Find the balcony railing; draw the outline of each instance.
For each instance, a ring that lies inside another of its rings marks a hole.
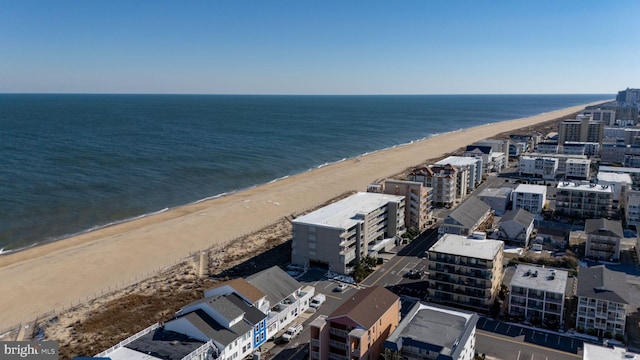
[[[341,342],[332,340],[329,340],[329,346],[335,347],[344,350],[346,350],[350,347],[345,343]]]
[[[347,337],[349,332],[346,330],[339,329],[335,328],[330,328],[329,331],[329,333],[335,335],[343,337]]]

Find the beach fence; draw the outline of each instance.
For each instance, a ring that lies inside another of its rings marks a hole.
[[[57,315],[67,312],[76,310],[89,303],[102,297],[111,295],[118,291],[141,282],[168,270],[178,265],[192,261],[196,264],[196,274],[198,271],[196,257],[199,257],[202,252],[208,252],[209,257],[217,252],[224,252],[226,248],[233,242],[256,233],[261,230],[280,222],[283,218],[279,218],[271,222],[246,230],[242,235],[229,237],[225,240],[217,242],[208,247],[198,251],[191,251],[185,256],[176,258],[174,261],[164,266],[159,266],[124,281],[113,284],[93,293],[73,301],[66,306],[56,308],[36,316],[32,319],[9,327],[4,330],[0,331],[0,341],[10,340],[12,337],[18,340],[26,340],[37,339],[45,335],[40,331],[42,322],[50,322],[55,323],[57,320]],[[290,217],[298,216],[307,212],[311,209],[315,209],[328,202],[324,201],[313,206],[295,211],[290,215],[283,217],[288,219]],[[334,194],[332,199],[343,197],[346,193]]]

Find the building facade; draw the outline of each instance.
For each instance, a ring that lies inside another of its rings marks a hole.
[[[518,264],[509,286],[509,306],[508,311],[510,315],[539,325],[544,324],[552,328],[557,328],[563,323],[564,315],[564,303],[568,277],[568,271],[545,268],[522,264]]]
[[[445,234],[428,250],[429,254],[428,266],[429,270],[428,278],[429,282],[428,293],[432,302],[451,304],[486,312],[493,303],[502,282],[502,263],[504,248],[504,242],[496,240],[474,240],[460,235]]]
[[[529,244],[529,240],[533,232],[534,226],[534,215],[531,213],[523,209],[509,210],[500,220],[498,224],[497,238],[510,245],[520,246],[526,248]]]
[[[458,175],[459,171],[454,165],[446,164],[447,165],[427,166],[415,169],[408,175],[408,181],[422,182],[425,187],[429,187],[433,189],[433,201],[436,206],[453,206],[462,190],[458,190],[460,180],[466,177]],[[466,196],[466,187],[464,192]],[[461,185],[466,186],[466,183]]]
[[[292,259],[293,264],[305,267],[312,266],[321,266],[340,274],[347,274],[350,265],[380,250],[389,249],[395,245],[396,237],[401,235],[406,231],[404,218],[405,210],[405,196],[360,192],[293,220]]]
[[[474,190],[482,181],[482,158],[454,156],[450,156],[435,163],[435,165],[451,165],[457,168],[459,172],[467,175],[467,179],[465,182],[470,190]],[[457,183],[461,183],[460,179]]]
[[[585,222],[585,232],[587,237],[585,251],[585,256],[593,259],[609,261],[617,261],[620,257],[620,250],[621,242],[624,237],[621,221],[614,221],[600,218],[598,219],[587,219]]]
[[[467,236],[476,231],[482,231],[487,227],[492,226],[493,213],[491,207],[481,200],[475,197],[471,197],[460,205],[446,217],[442,225],[439,226],[438,231],[439,236],[446,234],[453,234]]]
[[[611,216],[613,207],[613,192],[610,186],[604,185],[599,185],[588,183],[562,182],[558,184],[556,194],[556,206],[555,213],[561,216],[583,219],[606,218]]]
[[[433,188],[424,187],[422,182],[396,180],[387,179],[384,184],[384,194],[405,196],[405,224],[407,229],[412,228],[421,233],[431,222],[433,215]]]
[[[538,185],[520,184],[512,193],[512,210],[523,209],[533,214],[540,214],[546,205],[547,187],[545,186]]]
[[[518,171],[520,176],[528,176],[539,177],[544,179],[555,180],[558,173],[558,159],[549,157],[538,157],[522,156],[519,158]]]
[[[491,207],[495,211],[495,215],[502,216],[508,208],[510,202],[511,196],[513,189],[509,187],[504,187],[500,188],[485,188],[477,197]]]
[[[322,315],[316,318],[310,325],[309,360],[374,360],[379,358],[382,353],[384,341],[398,328],[400,320],[400,298],[396,295],[382,287],[374,286],[357,291],[333,312],[327,316]]]
[[[577,115],[575,120],[573,119],[565,120],[559,123],[558,128],[558,143],[563,144],[566,142],[594,142],[601,143],[604,132],[604,122],[593,120],[592,115]]]
[[[570,179],[590,180],[590,173],[591,159],[567,159],[566,164],[565,177]]]
[[[627,193],[625,204],[624,205],[626,226],[635,226],[637,230],[640,226],[640,191],[631,191]]]

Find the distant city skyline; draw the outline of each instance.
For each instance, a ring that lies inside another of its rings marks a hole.
[[[604,2],[592,0],[577,2],[531,1],[520,2],[414,1],[391,2],[211,1],[174,2],[164,1],[0,1],[0,93],[156,93],[179,94],[573,94],[587,93],[612,94],[628,87],[640,87],[640,47],[636,45],[636,23],[640,2]]]

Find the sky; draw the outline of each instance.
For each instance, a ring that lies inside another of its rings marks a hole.
[[[640,49],[637,18],[640,13],[640,1],[571,1],[458,1],[454,0],[352,1],[277,1],[208,0],[204,1],[120,0],[0,0],[0,93],[160,93],[183,94],[570,94],[586,93],[611,94],[628,87],[640,87]]]

